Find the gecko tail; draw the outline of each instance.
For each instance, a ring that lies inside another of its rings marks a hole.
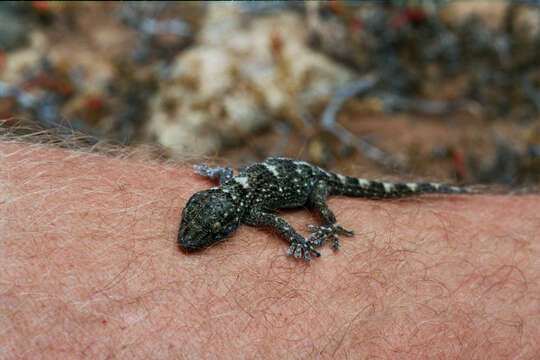
[[[477,192],[469,188],[437,183],[391,183],[371,181],[366,179],[341,176],[339,179],[340,183],[337,187],[342,191],[337,191],[344,195],[351,196],[355,196],[373,198],[396,198],[424,194],[473,194]]]
[[[384,190],[379,192],[380,196],[385,198],[400,197],[422,194],[473,194],[475,191],[466,187],[460,187],[446,184],[434,183],[407,183],[403,184],[383,183],[379,183],[382,185],[377,186],[378,190]]]

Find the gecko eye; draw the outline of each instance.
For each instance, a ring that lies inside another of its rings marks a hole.
[[[215,222],[217,223],[214,223],[212,227],[212,231],[215,233],[219,232],[221,230],[221,226],[222,227],[220,222]]]

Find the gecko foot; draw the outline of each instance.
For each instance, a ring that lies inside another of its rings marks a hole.
[[[211,172],[211,170],[207,165],[203,163],[203,164],[193,166],[195,170],[196,173],[203,176],[210,176]]]
[[[348,236],[354,236],[354,231],[346,229],[336,223],[329,226],[319,226],[309,225],[308,228],[312,233],[309,238],[314,247],[318,247],[322,245],[331,237],[333,237],[333,249],[338,250],[340,246],[339,241],[339,233],[342,233]]]
[[[213,168],[215,169],[210,168],[205,164],[198,165],[194,165],[195,171],[197,174],[208,177],[211,179],[220,179],[220,184],[228,180],[233,177],[233,170],[229,168]]]
[[[316,257],[320,257],[320,253],[315,249],[313,243],[304,239],[292,242],[289,248],[286,253],[289,255],[293,255],[295,258],[300,259],[303,252],[306,261],[311,261],[311,254]]]

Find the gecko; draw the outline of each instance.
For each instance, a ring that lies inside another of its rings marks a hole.
[[[288,158],[272,157],[240,170],[235,177],[231,168],[210,168],[204,164],[195,166],[196,173],[219,181],[219,186],[197,192],[189,199],[182,212],[181,222],[178,235],[178,244],[183,251],[191,252],[203,249],[226,238],[234,232],[241,223],[259,227],[273,228],[291,244],[286,252],[298,259],[303,258],[308,261],[321,255],[317,248],[323,245],[328,239],[333,239],[333,249],[338,250],[340,246],[340,234],[353,237],[354,231],[346,229],[338,223],[334,214],[325,202],[329,195],[340,195],[373,199],[398,198],[429,193],[453,193],[460,194],[474,192],[467,188],[435,183],[392,183],[380,182],[333,173],[306,162]],[[307,206],[313,207],[320,217],[322,226],[309,225],[310,235],[308,239],[299,234],[290,224],[272,212],[279,209]]]

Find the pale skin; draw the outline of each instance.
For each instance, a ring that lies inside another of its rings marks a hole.
[[[0,142],[0,358],[266,358],[275,359],[292,358],[499,358],[532,359],[540,353],[540,204],[539,196],[437,195],[393,201],[378,201],[332,196],[328,202],[342,225],[356,231],[354,237],[343,238],[341,250],[334,252],[330,245],[321,248],[322,257],[308,263],[286,255],[287,243],[274,232],[242,225],[229,239],[199,253],[185,254],[178,249],[176,240],[182,207],[194,192],[216,185],[193,172],[191,166],[129,160],[35,145]],[[307,225],[319,223],[315,215],[303,209],[282,214],[302,234],[308,235]]]

